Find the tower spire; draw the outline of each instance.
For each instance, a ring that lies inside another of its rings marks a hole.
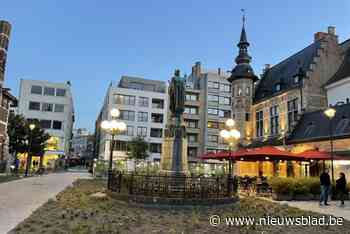
[[[241,9],[243,15],[242,16],[242,28],[241,32],[240,39],[239,43],[237,45],[239,49],[239,54],[236,58],[235,60],[237,64],[246,63],[250,63],[251,59],[251,58],[248,53],[249,42],[248,42],[246,33],[245,28],[246,20],[245,9]]]

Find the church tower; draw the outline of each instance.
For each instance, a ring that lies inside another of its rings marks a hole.
[[[245,17],[243,14],[243,22],[242,29],[239,43],[236,45],[239,49],[239,53],[235,60],[236,65],[231,72],[231,76],[227,79],[231,83],[232,95],[232,110],[233,118],[236,123],[236,128],[240,131],[241,135],[241,143],[246,144],[251,140],[252,136],[252,118],[251,114],[254,91],[254,82],[258,80],[258,78],[255,74],[251,66],[250,67],[251,58],[248,53],[249,42],[248,42],[246,33],[245,28]]]

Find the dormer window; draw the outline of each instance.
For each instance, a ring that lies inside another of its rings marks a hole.
[[[281,90],[281,83],[280,85],[279,83],[275,85],[275,91],[278,92]]]
[[[298,74],[297,76],[294,76],[294,84],[298,84],[300,79],[299,78]]]

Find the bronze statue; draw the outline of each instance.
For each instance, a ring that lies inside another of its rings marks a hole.
[[[172,111],[172,116],[176,117],[180,117],[183,113],[184,112],[185,92],[185,81],[180,76],[180,70],[176,69],[175,72],[174,76],[171,80],[169,88],[170,108],[171,113]]]

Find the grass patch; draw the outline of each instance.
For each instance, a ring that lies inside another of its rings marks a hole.
[[[13,230],[9,233],[23,234],[46,233],[50,234],[59,233],[69,233],[80,234],[91,233],[95,234],[130,233],[212,233],[238,233],[245,234],[263,233],[291,233],[295,234],[302,233],[314,234],[325,233],[347,233],[350,229],[350,222],[345,222],[344,226],[330,226],[326,227],[308,226],[227,226],[224,224],[214,227],[210,226],[208,221],[210,216],[216,214],[222,217],[231,216],[237,217],[242,216],[262,217],[268,215],[276,217],[279,216],[321,216],[318,214],[308,212],[263,200],[251,198],[243,198],[238,203],[222,207],[212,208],[196,208],[183,210],[157,209],[150,209],[137,207],[120,200],[117,200],[107,196],[98,198],[89,196],[92,194],[105,191],[105,182],[100,180],[78,180],[73,185],[57,195],[57,199],[49,201],[37,210],[28,218],[21,223]]]

